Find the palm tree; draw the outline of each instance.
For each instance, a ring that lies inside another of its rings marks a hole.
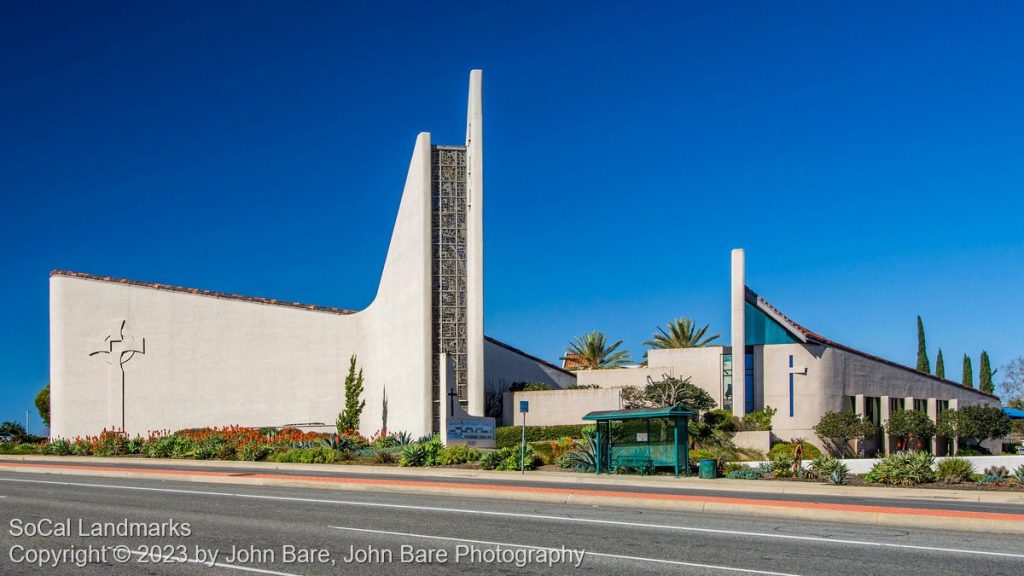
[[[574,337],[566,348],[566,355],[560,359],[567,362],[567,368],[571,370],[578,369],[598,369],[619,367],[630,362],[630,353],[625,350],[617,350],[623,343],[622,339],[610,345],[603,332],[594,331],[584,335]]]
[[[698,329],[694,321],[684,316],[672,321],[668,325],[668,331],[658,326],[658,332],[653,335],[651,340],[644,341],[644,345],[657,349],[668,349],[681,348],[704,347],[720,337],[720,333],[708,336],[706,334],[709,329],[709,324]]]

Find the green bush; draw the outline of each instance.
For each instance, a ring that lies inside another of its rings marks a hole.
[[[188,437],[175,434],[155,438],[145,443],[142,448],[142,454],[149,458],[180,458],[191,452],[194,447],[193,442]]]
[[[747,414],[742,418],[741,429],[747,431],[772,431],[772,419],[778,410],[767,406],[762,410],[755,411]]]
[[[348,458],[347,453],[339,452],[323,447],[316,447],[314,448],[305,448],[291,449],[286,451],[273,454],[268,457],[268,461],[283,463],[291,463],[316,464],[341,462]]]
[[[128,438],[126,434],[118,432],[105,431],[99,436],[95,450],[95,455],[103,457],[118,456],[128,455]]]
[[[831,483],[836,485],[843,484],[849,472],[849,468],[843,461],[826,454],[822,454],[812,460],[811,467],[811,473],[820,479],[826,479]]]
[[[772,458],[771,459],[771,469],[773,474],[778,477],[789,477],[793,476],[793,470],[794,460],[792,456],[787,456],[784,454],[779,454]]]
[[[874,465],[871,470],[864,478],[868,483],[880,483],[907,486],[931,482],[935,480],[935,474],[932,469],[934,462],[934,456],[926,452],[897,452],[889,455]]]
[[[885,430],[889,435],[905,441],[914,440],[927,441],[935,435],[936,427],[928,415],[922,412],[913,410],[901,410],[892,413],[889,419],[885,424]]]
[[[399,461],[399,466],[408,467],[429,467],[438,465],[441,453],[444,448],[443,444],[439,436],[434,435],[423,441],[407,445],[403,447]]]
[[[462,445],[447,446],[441,450],[437,460],[439,465],[444,466],[462,464],[468,462],[474,462],[480,460],[481,454],[477,449]]]
[[[237,456],[238,460],[247,461],[260,461],[265,459],[273,453],[273,448],[268,445],[255,442],[251,442],[242,445],[237,452]]]
[[[855,414],[847,412],[827,412],[814,427],[816,435],[829,447],[829,451],[835,456],[843,456],[849,451],[849,441],[857,439],[863,439],[874,434],[876,429],[872,423]]]
[[[769,460],[773,460],[778,456],[783,456],[793,458],[797,444],[795,443],[776,443],[770,450],[767,456]],[[807,441],[803,441],[803,460],[813,460],[821,455],[821,450]]]
[[[975,473],[975,469],[972,463],[968,460],[958,457],[949,457],[938,462],[935,469],[935,475],[938,481],[953,484],[972,481]]]
[[[480,458],[480,467],[484,469],[492,469],[502,471],[519,471],[522,452],[522,445],[517,445],[501,448],[485,454]],[[539,459],[531,445],[527,444],[525,451],[525,459],[523,460],[526,470],[532,470],[536,468],[539,463]]]
[[[588,425],[580,424],[575,425],[530,426],[526,426],[526,439],[527,443],[558,440],[566,436],[580,439],[583,435],[582,429]],[[503,426],[496,428],[496,445],[498,449],[520,444],[521,440],[522,428],[518,426]]]
[[[200,460],[211,459],[219,459],[223,460],[235,458],[235,449],[229,444],[225,435],[221,433],[212,433],[202,438],[196,442],[193,457]]]
[[[43,451],[44,454],[63,456],[70,455],[72,454],[72,446],[70,442],[64,439],[56,439],[47,444]]]

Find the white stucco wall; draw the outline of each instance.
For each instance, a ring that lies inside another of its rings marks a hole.
[[[629,386],[642,387],[648,385],[648,376],[656,381],[661,379],[666,375],[685,379],[690,378],[691,382],[708,392],[720,407],[722,400],[722,386],[721,363],[724,348],[719,345],[697,348],[653,350],[648,351],[648,367],[642,367],[590,370],[579,370],[575,372],[578,385],[595,385],[605,388]]]
[[[522,415],[518,410],[520,400],[529,400],[529,411],[526,416],[526,423],[531,426],[538,426],[588,423],[581,418],[591,411],[615,410],[620,408],[619,396],[620,388],[606,388],[604,389],[582,389],[505,393],[504,398],[503,425],[522,425]]]
[[[120,426],[120,415],[108,410],[110,365],[100,356],[89,355],[100,347],[113,321],[124,319],[126,332],[145,340],[145,354],[136,354],[125,366],[124,416],[126,432],[144,434],[154,430],[226,425],[267,426],[314,422],[332,425],[343,404],[343,380],[353,353],[364,371],[366,408],[359,428],[365,434],[375,433],[383,424],[383,396],[387,389],[387,427],[417,435],[430,431],[431,371],[430,342],[430,134],[418,136],[377,296],[366,310],[347,315],[56,274],[50,279],[51,363],[51,436],[60,437],[93,434]]]

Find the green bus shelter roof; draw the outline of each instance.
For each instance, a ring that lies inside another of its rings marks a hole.
[[[695,413],[680,406],[673,406],[662,408],[647,408],[620,410],[600,411],[591,412],[583,416],[584,420],[604,421],[615,420],[629,420],[686,417],[691,417]]]

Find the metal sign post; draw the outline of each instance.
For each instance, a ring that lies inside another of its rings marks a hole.
[[[520,400],[520,411],[522,415],[522,429],[521,452],[521,473],[525,475],[525,454],[526,432],[526,423],[525,425],[526,414],[529,410],[529,402],[526,400]]]

